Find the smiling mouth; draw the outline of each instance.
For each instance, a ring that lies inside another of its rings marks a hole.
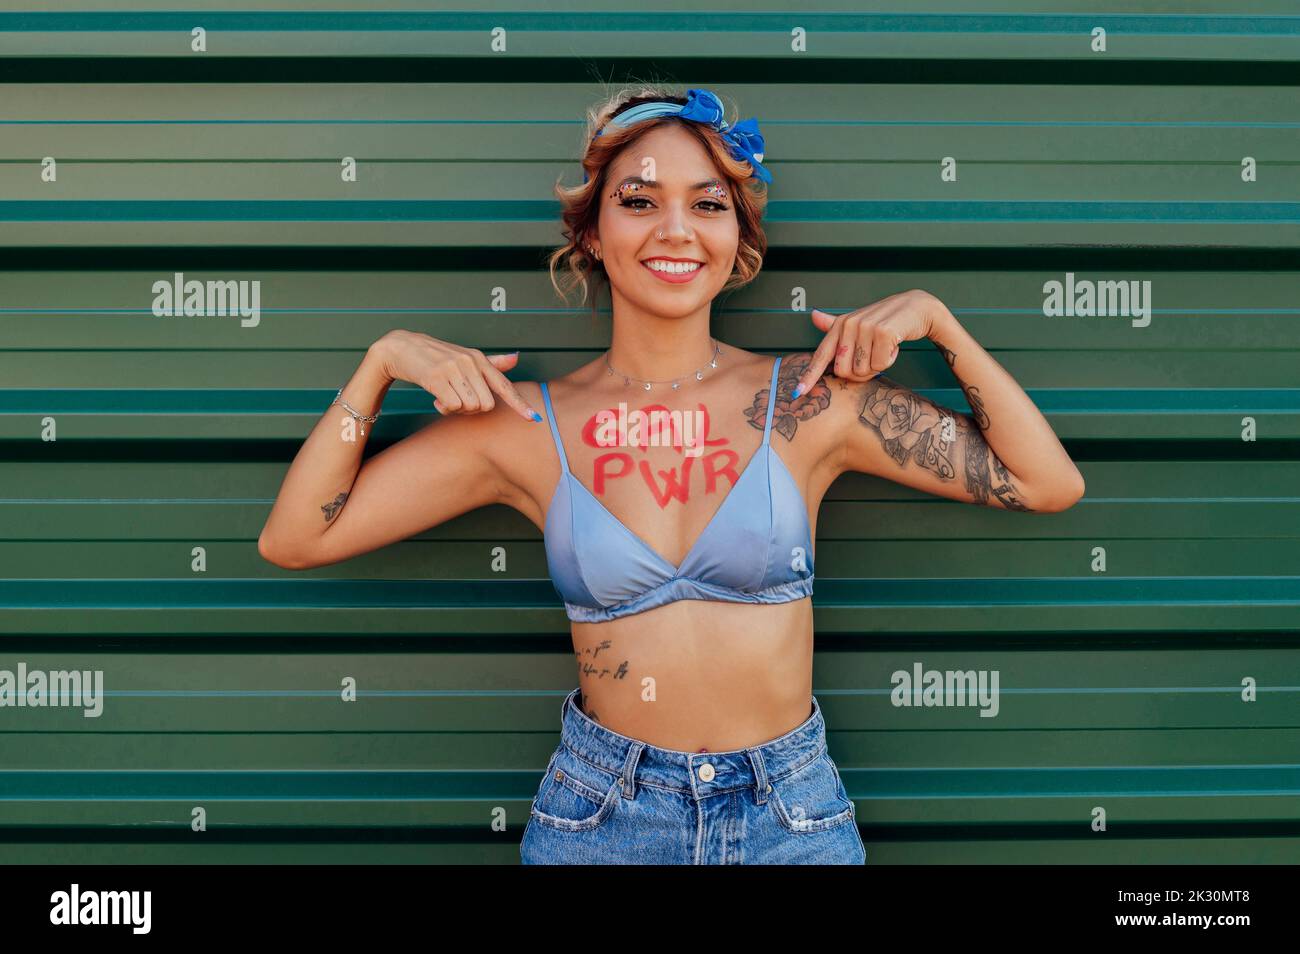
[[[704,267],[703,263],[694,260],[681,262],[671,261],[663,259],[649,259],[641,261],[642,265],[662,279],[677,282],[687,281],[700,271]]]

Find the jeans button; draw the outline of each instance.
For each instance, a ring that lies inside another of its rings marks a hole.
[[[715,769],[711,764],[706,762],[699,767],[698,771],[698,775],[701,780],[705,782],[711,781],[715,776]]]

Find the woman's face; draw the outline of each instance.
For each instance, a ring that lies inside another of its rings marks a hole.
[[[599,250],[614,293],[647,312],[664,317],[685,317],[707,308],[732,273],[739,244],[739,228],[731,186],[713,164],[707,151],[694,137],[674,123],[654,129],[626,148],[610,167],[600,204],[597,234],[592,243]]]

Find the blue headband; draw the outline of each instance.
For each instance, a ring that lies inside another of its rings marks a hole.
[[[764,155],[765,144],[755,118],[750,118],[729,126],[724,119],[724,108],[719,98],[711,91],[699,89],[688,89],[685,105],[660,101],[640,104],[613,117],[608,123],[623,126],[643,120],[663,116],[673,116],[708,125],[720,132],[733,158],[751,163],[756,177],[767,183],[773,182],[769,171],[761,165]],[[584,169],[584,183],[589,180]],[[603,134],[603,127],[595,136]]]

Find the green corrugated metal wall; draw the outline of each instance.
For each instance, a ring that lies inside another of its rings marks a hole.
[[[427,3],[279,0],[274,14],[237,2],[19,2],[0,7],[0,670],[103,670],[105,695],[98,719],[69,708],[0,708],[0,861],[304,861],[515,863],[529,803],[558,733],[559,700],[576,682],[567,628],[535,527],[507,508],[481,509],[381,552],[307,572],[282,571],[259,558],[255,542],[289,460],[371,341],[398,326],[489,350],[523,349],[516,380],[558,376],[604,348],[603,326],[556,301],[539,262],[559,236],[553,181],[575,182],[584,108],[629,75],[715,88],[761,122],[775,179],[767,224],[772,252],[759,282],[718,304],[716,335],[771,354],[815,346],[819,336],[789,302],[796,286],[818,307],[843,311],[913,286],[933,291],[1031,394],[1084,472],[1088,495],[1068,512],[1033,517],[939,500],[866,475],[846,475],[830,489],[819,520],[815,687],[872,862],[1297,862],[1300,848],[1300,21],[1294,1],[1093,3],[922,1],[916,4],[753,2],[706,16],[685,3]],[[190,278],[261,280],[261,319],[153,317],[151,285],[180,271]],[[891,705],[891,673],[923,669],[999,671],[1000,711]],[[1152,319],[1043,316],[1043,284],[1084,279],[1151,282]],[[914,342],[890,373],[940,403],[967,408],[937,350]],[[429,421],[429,396],[402,383],[389,393],[370,453]],[[358,182],[340,181],[341,157],[357,157]],[[496,286],[508,290],[509,311],[490,308]],[[338,699],[345,678],[360,687],[356,703]],[[192,51],[192,27],[206,29],[206,52]],[[497,546],[507,548],[507,572],[490,569]],[[207,831],[190,830],[194,807],[206,810]]]

